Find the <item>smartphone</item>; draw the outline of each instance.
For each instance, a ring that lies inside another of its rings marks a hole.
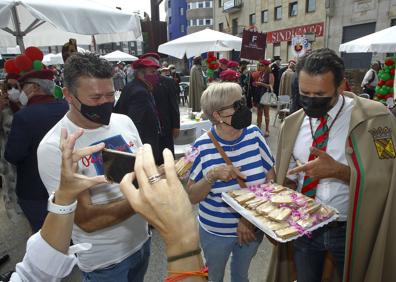
[[[134,169],[136,155],[128,152],[119,151],[106,148],[102,150],[102,154],[104,170],[104,174],[107,180],[111,182],[120,183],[124,176],[128,173],[132,172]]]

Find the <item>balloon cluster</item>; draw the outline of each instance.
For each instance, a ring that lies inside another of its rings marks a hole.
[[[208,68],[207,69],[207,73],[208,81],[213,81],[214,77],[214,73],[219,67],[219,63],[217,62],[217,58],[215,57],[213,52],[208,52],[208,56],[206,61],[207,63]]]
[[[384,65],[383,69],[379,71],[378,76],[380,80],[379,80],[378,84],[375,89],[376,96],[375,94],[374,100],[376,100],[385,104],[386,104],[386,100],[389,98],[393,98],[394,94],[394,89],[393,89],[395,74],[395,67],[396,59],[387,58],[384,63]]]
[[[43,70],[44,66],[42,62],[44,56],[41,50],[36,47],[28,47],[25,51],[25,53],[17,56],[15,59],[10,59],[6,61],[4,65],[5,71],[9,74],[17,74],[21,76],[31,71],[38,71]]]

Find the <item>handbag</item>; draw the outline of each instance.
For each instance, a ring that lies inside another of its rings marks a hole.
[[[207,133],[211,140],[222,157],[227,165],[233,165],[231,161],[226,154],[218,142],[214,137],[212,133],[213,132],[208,131]],[[241,188],[247,188],[247,186],[244,180],[238,177],[236,179]]]
[[[260,99],[260,105],[276,105],[277,103],[277,97],[275,93],[266,91],[268,92],[265,92]]]

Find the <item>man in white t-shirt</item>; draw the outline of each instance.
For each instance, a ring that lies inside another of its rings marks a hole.
[[[61,152],[59,146],[61,128],[65,128],[70,132],[75,132],[78,127],[84,128],[84,133],[76,143],[76,149],[103,142],[107,148],[134,153],[141,144],[137,129],[129,117],[112,113],[114,102],[114,89],[112,79],[112,66],[106,61],[93,54],[75,54],[69,58],[65,65],[64,80],[65,86],[63,93],[70,106],[68,113],[48,132],[41,142],[37,152],[40,176],[49,193],[54,192],[60,181]],[[101,184],[85,192],[79,197],[72,237],[74,243],[92,243],[92,247],[89,251],[78,254],[78,264],[83,273],[83,281],[143,281],[147,269],[150,251],[150,243],[147,222],[134,212],[120,191],[118,184]],[[89,176],[103,175],[103,163],[100,153],[95,153],[80,160],[78,164],[78,173]]]
[[[370,95],[370,99],[373,99],[375,92],[375,87],[377,86],[378,82],[378,77],[377,73],[380,69],[380,66],[378,62],[373,62],[375,63],[372,63],[371,67],[366,73],[362,81],[361,86],[362,87],[364,92]]]

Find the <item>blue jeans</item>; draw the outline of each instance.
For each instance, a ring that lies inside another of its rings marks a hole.
[[[219,282],[223,281],[224,274],[226,265],[230,255],[232,252],[231,263],[231,282],[245,282],[249,281],[248,276],[248,272],[251,261],[257,252],[257,250],[263,238],[263,234],[260,230],[256,234],[257,240],[241,246],[238,244],[237,237],[223,237],[212,234],[206,231],[201,227],[199,228],[201,245],[209,272],[209,281],[214,282]]]
[[[147,270],[149,262],[150,250],[150,243],[151,239],[149,239],[142,247],[141,249],[128,257],[119,263],[109,266],[105,268],[96,270],[92,272],[83,272],[83,282],[111,282],[115,281],[120,282],[144,282],[144,276]]]
[[[308,238],[304,236],[294,241],[294,258],[297,270],[297,282],[320,282],[322,277],[323,271],[324,259],[326,251],[330,251],[333,257],[339,277],[342,281],[345,255],[346,227],[346,223],[342,223],[338,222],[338,226],[334,227],[328,225],[312,232],[312,238]]]

